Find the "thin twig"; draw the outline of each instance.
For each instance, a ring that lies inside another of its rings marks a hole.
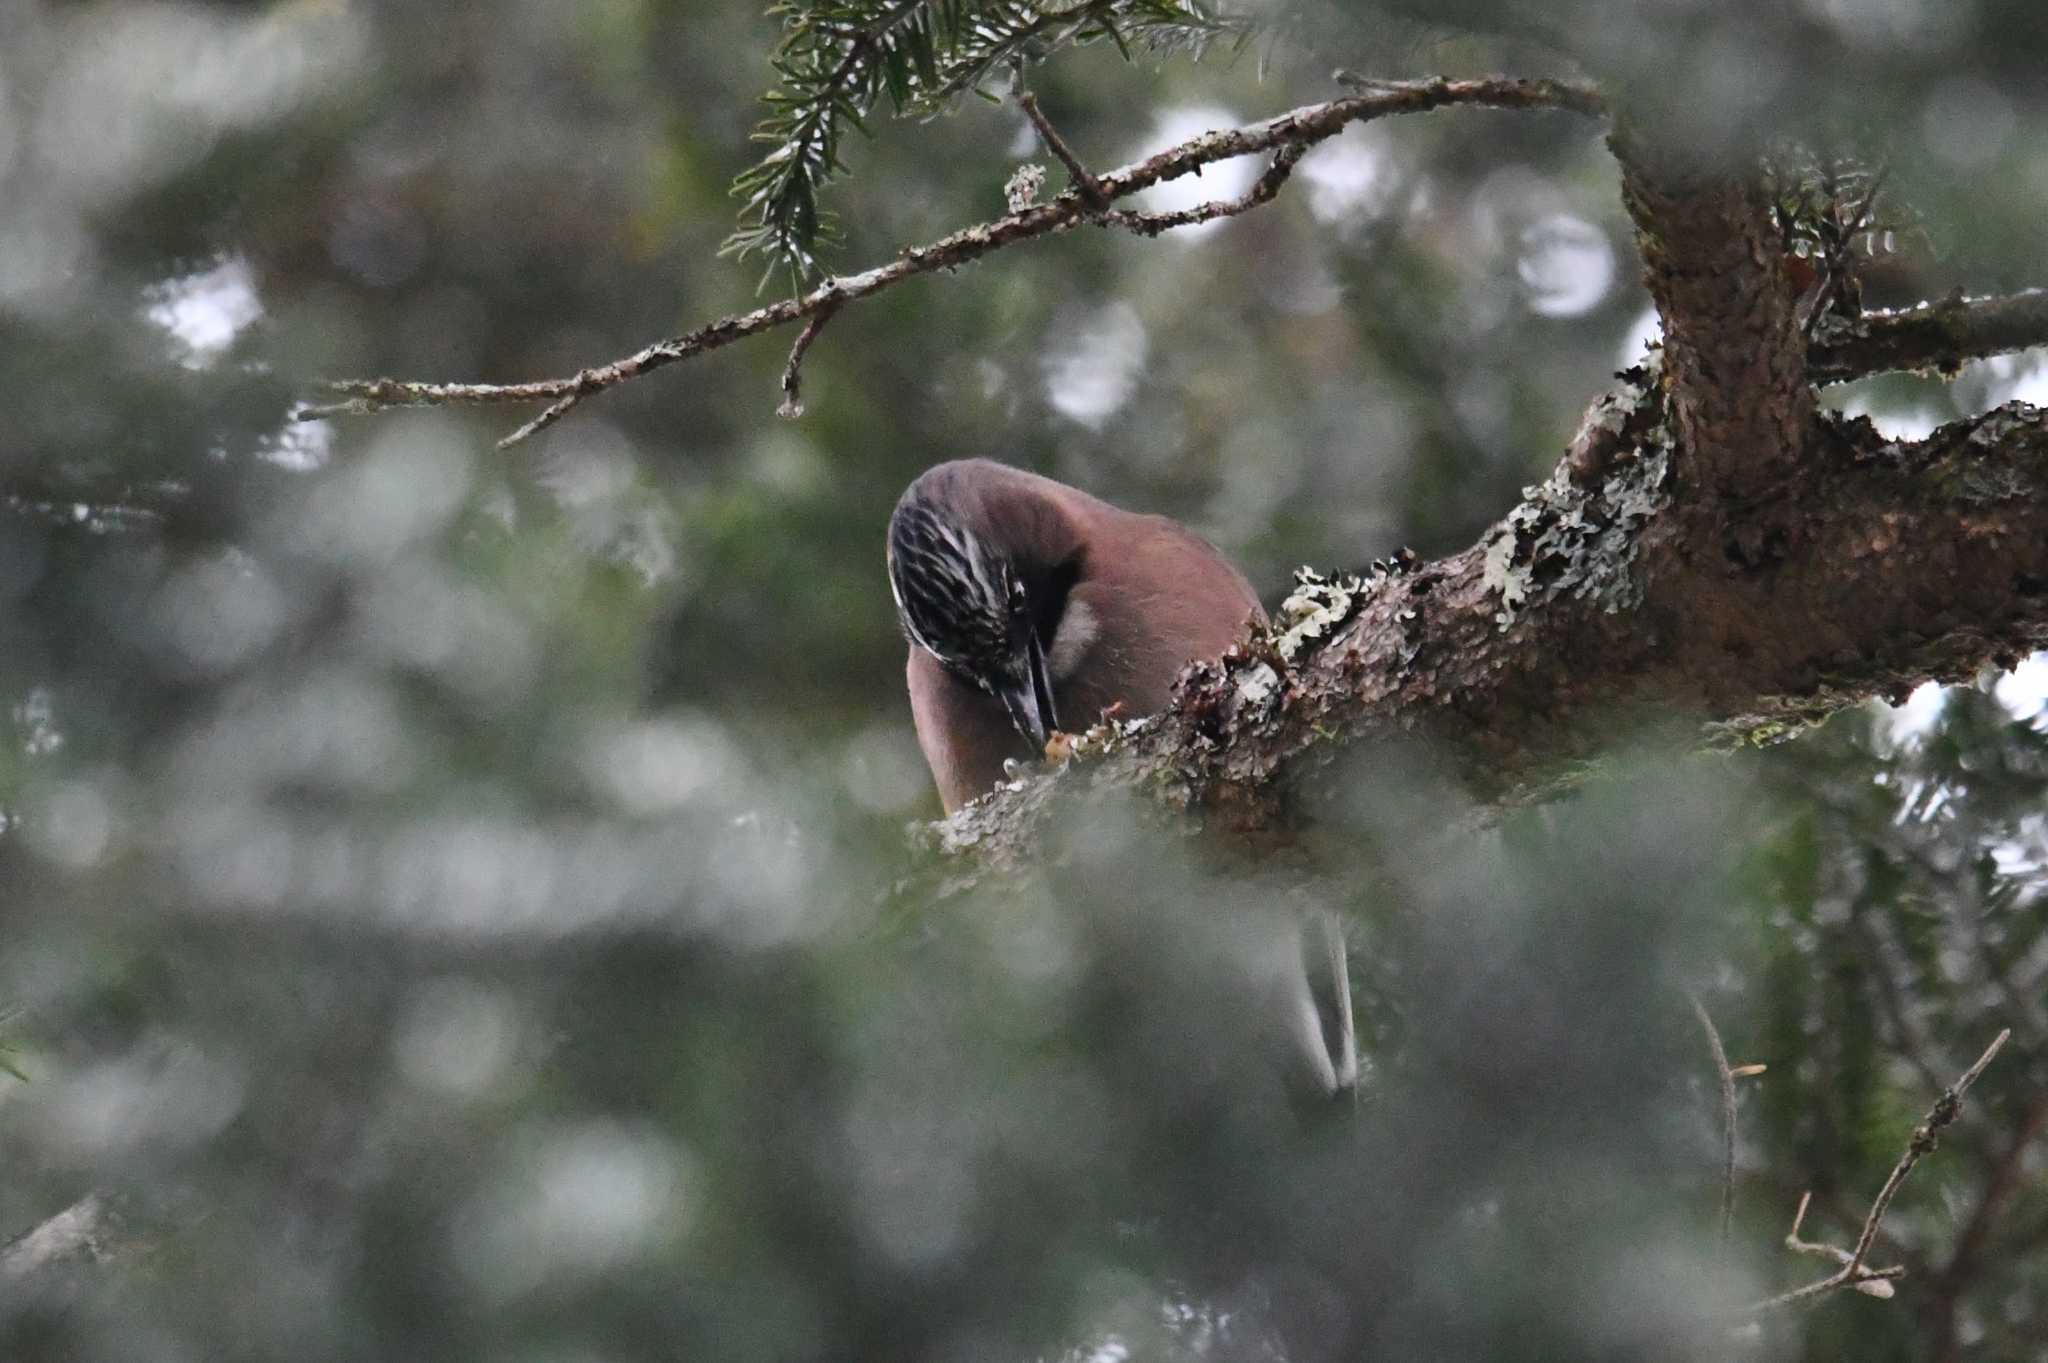
[[[589,394],[600,390],[600,385],[579,386],[547,408],[499,442],[499,448],[506,448],[523,441],[557,422]]]
[[[1924,1119],[1914,1128],[1905,1150],[1870,1207],[1857,1240],[1838,1271],[1820,1280],[1744,1307],[1743,1315],[1753,1315],[1815,1299],[1860,1280],[1881,1275],[1863,1270],[1864,1263],[1894,1196],[1917,1163],[1937,1146],[1939,1133],[1959,1117],[1963,1097],[2011,1037],[2010,1028],[2002,1030],[1975,1062],[1935,1102]],[[1797,1239],[1797,1233],[1807,1202],[1803,1197],[1788,1243]]]
[[[1709,1044],[1719,1083],[1722,1108],[1724,1142],[1722,1192],[1720,1206],[1720,1233],[1724,1243],[1731,1233],[1736,1169],[1737,1103],[1734,1073],[1730,1067],[1722,1040],[1709,1014],[1696,994],[1689,994],[1693,1009]]]
[[[1303,145],[1289,144],[1281,147],[1265,171],[1246,193],[1233,199],[1212,201],[1189,209],[1163,213],[1147,213],[1128,211],[1108,211],[1100,219],[1105,225],[1118,227],[1148,237],[1155,237],[1168,230],[1240,214],[1272,200],[1287,181],[1295,166],[1308,149]]]
[[[1847,1266],[1851,1259],[1851,1252],[1823,1242],[1808,1241],[1801,1238],[1800,1232],[1811,1198],[1811,1192],[1802,1194],[1791,1228],[1783,1243],[1793,1251],[1830,1259]],[[1858,1268],[1852,1286],[1865,1294],[1887,1299],[1895,1294],[1890,1281],[1904,1276],[1906,1271],[1901,1265],[1876,1270],[1865,1265]]]
[[[838,312],[839,304],[828,304],[810,317],[791,348],[781,379],[782,401],[777,410],[780,417],[792,420],[802,416],[804,409],[801,399],[801,365],[808,350],[829,321]]]
[[[1110,199],[1101,186],[1043,112],[1034,93],[1020,87],[1018,101],[1026,116],[1047,148],[1066,168],[1072,185],[1091,209],[1099,211],[1108,207]]]
[[[1077,188],[1045,204],[1030,205],[993,220],[961,229],[926,246],[905,249],[895,260],[860,273],[834,277],[805,294],[717,320],[614,361],[563,378],[508,384],[403,381],[386,378],[334,380],[323,386],[341,401],[299,410],[298,419],[372,413],[396,407],[548,402],[555,405],[499,443],[507,447],[552,423],[587,396],[749,337],[890,288],[912,277],[957,268],[1017,242],[1064,232],[1097,216]],[[1244,127],[1211,131],[1094,180],[1110,202],[1236,156],[1317,145],[1354,123],[1394,114],[1421,112],[1451,106],[1563,110],[1601,116],[1606,106],[1596,88],[1580,82],[1494,78],[1470,80],[1435,79],[1395,85],[1304,107]]]

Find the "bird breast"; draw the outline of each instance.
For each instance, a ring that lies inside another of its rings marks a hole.
[[[1047,663],[1054,680],[1063,681],[1072,678],[1100,633],[1100,617],[1089,603],[1076,597],[1070,597],[1066,608],[1062,613],[1047,651]]]

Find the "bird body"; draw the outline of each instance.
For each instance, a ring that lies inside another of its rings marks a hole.
[[[910,645],[906,676],[918,736],[948,813],[995,785],[1007,759],[1035,757],[1054,728],[1085,729],[1112,705],[1136,716],[1167,706],[1174,679],[1188,662],[1221,654],[1264,614],[1248,581],[1211,544],[1168,517],[1129,512],[1055,480],[981,458],[939,464],[912,483],[891,517],[888,560],[892,587]]]
[[[1056,728],[1085,729],[1112,705],[1138,716],[1167,707],[1175,678],[1189,661],[1219,656],[1264,615],[1246,578],[1203,538],[1167,517],[1129,512],[1054,480],[981,458],[939,464],[911,483],[890,518],[887,563],[899,618],[910,643],[906,677],[917,734],[948,814],[994,787],[1008,759],[1038,756]],[[1271,1015],[1309,1089],[1326,1095],[1346,1091],[1356,1083],[1358,1063],[1341,926],[1324,911],[1274,943],[1280,955],[1246,963],[1249,971],[1279,989]]]

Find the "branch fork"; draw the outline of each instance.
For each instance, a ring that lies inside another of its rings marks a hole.
[[[1835,1273],[1799,1288],[1759,1301],[1745,1308],[1742,1314],[1752,1316],[1781,1308],[1808,1303],[1848,1286],[1880,1296],[1889,1296],[1889,1291],[1873,1291],[1867,1284],[1884,1283],[1903,1275],[1903,1268],[1869,1269],[1865,1263],[1893,1199],[1918,1162],[1937,1147],[1939,1134],[1959,1117],[1963,1099],[2011,1037],[2010,1028],[2001,1031],[1972,1065],[1938,1097],[1923,1120],[1915,1126],[1901,1156],[1868,1211],[1853,1248],[1847,1250],[1801,1239],[1799,1234],[1810,1199],[1810,1192],[1802,1197],[1785,1244],[1797,1251],[1835,1259],[1841,1265]]]
[[[1214,130],[1101,176],[1092,174],[1039,110],[1033,124],[1073,179],[1074,189],[1045,204],[1029,204],[924,245],[905,248],[890,262],[861,272],[831,277],[808,292],[740,314],[730,315],[566,378],[507,384],[409,381],[386,378],[331,380],[323,387],[340,401],[303,407],[294,415],[300,420],[372,414],[396,407],[470,405],[543,401],[552,405],[498,442],[501,449],[520,443],[559,420],[588,396],[762,332],[817,316],[920,275],[950,271],[1006,247],[1098,221],[1150,235],[1177,225],[1235,215],[1274,198],[1302,153],[1356,122],[1453,106],[1564,110],[1597,117],[1605,108],[1598,91],[1583,83],[1547,80],[1437,78],[1377,85],[1368,91],[1308,106],[1242,128]],[[1224,159],[1271,152],[1275,160],[1247,196],[1174,214],[1113,214],[1107,205]],[[1024,104],[1029,118],[1037,101]]]

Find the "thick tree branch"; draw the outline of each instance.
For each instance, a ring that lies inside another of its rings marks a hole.
[[[868,296],[920,275],[956,268],[1018,242],[1069,230],[1094,218],[1100,210],[1078,187],[1045,204],[1028,206],[991,221],[958,231],[927,246],[907,248],[892,262],[861,273],[832,278],[804,295],[717,320],[614,361],[564,378],[512,384],[444,383],[382,379],[332,381],[325,386],[344,401],[301,409],[299,419],[370,413],[395,407],[537,402],[552,403],[546,411],[499,443],[508,447],[550,424],[587,397],[666,366]],[[1559,109],[1598,115],[1603,106],[1593,87],[1571,82],[1493,78],[1473,80],[1436,79],[1383,86],[1366,93],[1308,106],[1244,127],[1210,132],[1092,180],[1106,204],[1223,160],[1289,148],[1306,149],[1357,123],[1384,116],[1462,105],[1512,109]]]
[[[1956,679],[2048,644],[2048,432],[2042,412],[2019,405],[1948,426],[1921,442],[1887,442],[1867,423],[1818,414],[1778,229],[1760,185],[1744,168],[1703,167],[1624,117],[1611,137],[1666,335],[1659,368],[1635,371],[1592,408],[1554,477],[1464,553],[1378,578],[1344,599],[1347,622],[1308,657],[1283,651],[1277,637],[1254,638],[1223,660],[1190,668],[1172,711],[1141,731],[1107,730],[1079,746],[1093,783],[1161,790],[1205,821],[1257,829],[1288,824],[1306,774],[1347,744],[1419,737],[1440,747],[1483,800],[1531,798],[1634,721],[1688,714],[1730,741],[1769,741],[1872,695],[1897,696],[1926,678]],[[2029,304],[1907,323],[1874,318],[1853,352],[1824,351],[1829,363],[1892,363],[1927,345],[1928,329],[2004,344],[2029,328]],[[1033,855],[1046,787],[1026,782],[954,817],[941,836],[1000,863]]]
[[[1843,380],[1890,370],[1932,369],[1951,374],[1962,362],[2048,344],[2048,290],[2035,289],[2011,295],[1981,298],[1958,297],[1915,308],[1866,314],[1852,322],[1833,321],[1822,328],[1808,354],[1808,375],[1816,382]]]
[[[1266,638],[1184,673],[1174,708],[1143,726],[1103,730],[1081,746],[1074,780],[1095,787],[1146,789],[1204,821],[1251,829],[1285,824],[1297,796],[1314,798],[1300,780],[1342,747],[1395,739],[1433,743],[1480,797],[1507,804],[1540,796],[1563,773],[1608,747],[1634,721],[1692,715],[1723,742],[1772,742],[1871,696],[1899,696],[1927,677],[1954,680],[2048,644],[2048,414],[2018,404],[1942,428],[1923,441],[1887,441],[1864,419],[1812,417],[1801,474],[1771,502],[1731,507],[1709,536],[1674,504],[1672,437],[1655,376],[1633,370],[1597,424],[1616,451],[1604,473],[1576,477],[1569,463],[1468,550],[1374,578],[1321,648],[1286,662]],[[1031,860],[1058,781],[1032,778],[966,808],[940,827],[939,841],[997,865]]]
[[[1623,170],[1623,200],[1637,228],[1646,281],[1663,321],[1664,367],[1679,441],[1674,470],[1680,488],[1712,498],[1767,498],[1799,465],[1813,408],[1793,290],[1783,263],[1785,247],[1758,176],[1700,165],[1644,127],[1623,119],[1609,140]]]

